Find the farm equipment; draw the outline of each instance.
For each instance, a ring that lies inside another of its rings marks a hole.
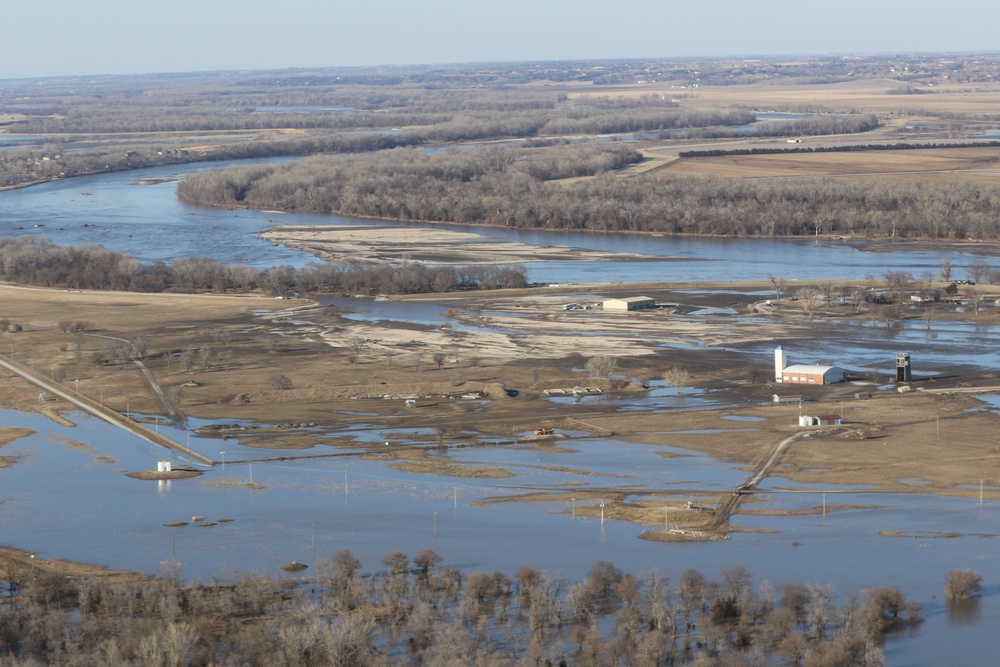
[[[554,435],[555,429],[550,427],[540,427],[534,430],[534,435],[539,436],[549,436]]]

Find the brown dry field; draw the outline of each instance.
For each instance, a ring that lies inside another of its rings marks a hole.
[[[899,83],[886,79],[868,79],[832,84],[807,83],[785,78],[755,84],[675,89],[666,84],[654,83],[594,87],[587,85],[566,87],[570,98],[614,96],[637,97],[655,93],[676,99],[680,107],[700,110],[744,108],[760,111],[820,108],[833,113],[874,113],[880,116],[881,127],[867,133],[803,137],[797,148],[875,143],[887,144],[911,141],[915,137],[937,141],[972,143],[976,141],[956,138],[952,133],[952,122],[928,114],[932,113],[969,114],[992,114],[1000,103],[1000,84],[956,85],[941,79],[924,95],[899,95],[887,93]],[[641,147],[647,161],[619,172],[622,177],[667,169],[670,173],[740,177],[851,176],[878,176],[883,179],[920,177],[940,182],[955,179],[994,183],[999,165],[994,163],[1000,152],[997,148],[953,149],[807,155],[716,157],[678,160],[679,152],[710,149],[791,148],[785,137],[746,137],[647,142]],[[967,119],[959,122],[972,126],[979,124],[985,129],[996,129],[996,125],[985,120]],[[906,130],[907,124],[925,123],[938,129]]]
[[[995,183],[1000,175],[1000,147],[972,147],[966,148],[860,152],[719,156],[677,159],[662,170],[674,174],[744,178],[758,177],[785,178],[827,176],[863,176],[869,180],[874,176],[890,178],[904,177],[909,180],[931,176],[953,181],[971,179]]]
[[[627,479],[575,467],[573,438],[524,441],[517,436],[544,424],[560,430],[610,433],[625,441],[703,452],[746,468],[748,479],[781,441],[798,431],[799,407],[769,405],[770,395],[782,390],[766,382],[771,368],[753,368],[739,354],[716,348],[814,334],[825,320],[855,317],[853,308],[833,307],[808,322],[795,302],[783,302],[773,322],[741,324],[725,317],[694,323],[680,316],[696,308],[730,305],[740,292],[766,288],[761,283],[713,287],[733,290],[721,296],[685,293],[695,285],[642,285],[640,290],[662,301],[677,299],[675,307],[631,315],[561,310],[566,301],[589,302],[636,286],[588,287],[586,292],[552,288],[424,297],[451,309],[451,321],[520,329],[514,333],[460,331],[456,328],[356,322],[307,299],[282,301],[254,296],[161,295],[79,292],[0,287],[5,316],[25,330],[0,335],[0,351],[41,370],[64,367],[66,388],[84,393],[121,412],[164,413],[139,371],[129,363],[120,369],[91,360],[112,337],[146,336],[150,344],[146,364],[183,413],[198,418],[256,420],[262,428],[239,434],[241,444],[287,450],[290,456],[331,454],[340,444],[358,447],[348,436],[337,437],[337,429],[359,423],[395,428],[432,429],[433,434],[370,448],[369,456],[411,473],[490,478],[517,477],[514,469],[448,460],[449,447],[485,447],[476,434],[503,438],[510,445],[566,454],[562,471],[580,478],[579,485],[481,501],[486,503],[579,499],[578,514],[595,514],[597,498],[607,500],[606,517],[663,527],[664,514],[690,534],[652,530],[646,539],[713,538],[730,529],[719,512],[728,497],[701,491],[696,478],[653,491],[631,491]],[[970,394],[877,392],[872,400],[854,400],[854,392],[872,388],[863,381],[825,387],[801,387],[809,414],[843,413],[846,427],[795,440],[776,464],[775,473],[802,484],[865,484],[884,491],[973,496],[975,482],[984,478],[988,497],[1000,499],[1000,480],[990,477],[1000,466],[1000,449],[991,435],[999,417],[987,411],[969,411],[978,404]],[[578,386],[586,359],[601,353],[617,356],[620,372],[634,381],[585,380],[617,398],[645,397],[641,381],[662,378],[665,369],[681,363],[691,372],[690,386],[713,389],[730,408],[669,413],[619,412],[615,405],[596,402],[552,407],[543,390]],[[0,379],[0,405],[55,415],[59,402],[38,403],[37,390],[6,372]],[[919,382],[920,390],[1000,386],[1000,381],[990,375]],[[176,354],[189,348],[213,350],[209,363],[184,369]],[[83,336],[61,332],[60,321],[89,321],[93,328]],[[445,395],[477,391],[491,399],[486,403],[458,401]],[[268,378],[279,372],[292,379],[293,389],[273,390]],[[332,436],[321,441],[298,426],[315,423]],[[735,512],[753,512],[753,496],[742,496]],[[500,314],[484,320],[478,309],[511,313],[510,323]],[[705,429],[727,431],[706,436],[680,432]],[[724,415],[761,418],[752,422],[722,420]],[[352,362],[351,339],[365,342]],[[996,324],[1000,315],[983,313],[980,321]],[[416,408],[404,407],[404,396],[417,396]],[[72,350],[77,339],[84,348],[79,362]],[[706,509],[684,509],[691,498]],[[663,452],[665,466],[677,455]],[[751,382],[753,369],[765,382]],[[8,433],[3,443],[24,434]],[[847,496],[838,506],[852,507]]]
[[[759,109],[780,108],[785,105],[816,105],[840,112],[856,111],[884,114],[897,113],[910,109],[930,109],[954,112],[993,113],[1000,102],[1000,85],[990,84],[952,85],[944,83],[935,87],[933,92],[922,95],[905,95],[887,94],[899,83],[888,79],[868,79],[841,83],[825,84],[792,83],[780,81],[739,86],[702,86],[685,103],[713,106],[740,104]]]
[[[993,113],[1000,102],[1000,84],[982,83],[956,85],[943,80],[923,95],[899,95],[886,92],[898,86],[899,82],[888,79],[868,79],[826,84],[808,83],[789,78],[743,85],[722,86],[702,85],[697,88],[673,88],[666,84],[650,83],[593,86],[588,84],[561,86],[571,98],[586,97],[638,97],[654,93],[677,99],[682,107],[699,108],[730,108],[736,105],[757,110],[769,110],[810,105],[841,113],[854,112],[888,114],[897,114],[915,110],[930,109],[960,113]]]

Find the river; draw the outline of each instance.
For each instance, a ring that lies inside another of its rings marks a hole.
[[[783,518],[736,516],[733,523],[748,529],[778,528],[779,532],[738,532],[725,542],[668,544],[638,540],[641,525],[572,516],[571,507],[524,503],[471,507],[475,499],[518,492],[502,482],[401,473],[380,462],[345,457],[247,465],[239,460],[269,454],[238,442],[191,437],[192,448],[228,462],[202,479],[160,484],[126,478],[120,471],[153,468],[162,451],[79,413],[71,413],[76,428],[64,428],[38,415],[0,409],[3,424],[33,428],[38,433],[7,446],[4,453],[24,457],[13,467],[0,471],[0,522],[4,543],[58,557],[154,572],[163,560],[179,559],[188,578],[203,580],[241,570],[272,574],[291,559],[311,564],[346,546],[373,569],[383,554],[398,548],[411,555],[429,545],[466,572],[499,569],[511,574],[526,563],[577,580],[598,560],[611,560],[631,573],[656,568],[675,580],[685,568],[696,567],[715,579],[723,567],[746,565],[759,581],[833,583],[842,595],[881,583],[896,586],[923,604],[927,619],[918,632],[891,639],[886,646],[887,665],[936,665],[962,655],[965,664],[988,664],[1000,649],[1000,638],[994,630],[1000,620],[1000,562],[994,550],[1000,503],[917,495],[856,495],[849,503],[880,507]],[[138,185],[138,178],[162,179],[177,173],[177,168],[85,177],[0,193],[0,235],[43,234],[58,244],[98,243],[150,261],[207,254],[227,263],[305,265],[313,258],[261,240],[257,234],[276,222],[296,224],[354,224],[358,221],[329,216],[204,209],[179,203],[170,180]],[[857,278],[894,269],[936,273],[945,256],[959,269],[974,259],[997,260],[971,253],[912,250],[901,244],[877,253],[834,242],[638,237],[473,228],[481,235],[515,241],[654,254],[665,258],[654,262],[544,263],[528,265],[531,281],[567,283],[655,280],[762,280],[768,272],[788,278]],[[692,478],[710,488],[729,489],[746,471],[691,451],[667,460],[653,456],[650,447],[590,437],[572,441],[574,468],[623,474],[640,490]],[[954,324],[932,335],[903,328],[899,341],[939,351],[942,359],[973,365],[993,363],[989,331]],[[487,446],[454,452],[462,460],[529,470],[518,483],[551,485],[575,481],[556,471],[562,456]],[[988,588],[970,615],[951,615],[940,593],[946,572],[967,566],[982,572]],[[771,494],[762,506],[788,509],[819,505],[819,497]],[[199,515],[217,524],[209,527],[164,527]],[[216,478],[250,479],[265,489],[212,484]],[[382,438],[382,433],[360,426],[351,431],[359,439]],[[889,528],[926,536],[914,539],[883,536]],[[953,347],[970,345],[964,358],[956,359]],[[934,534],[953,532],[962,536],[940,540]],[[840,341],[857,340],[846,329]],[[183,443],[187,432],[171,433]],[[417,317],[437,317],[431,309]]]
[[[303,265],[315,260],[312,256],[261,239],[258,234],[276,224],[311,225],[398,225],[407,224],[345,218],[341,216],[216,209],[186,205],[177,199],[175,178],[185,172],[225,166],[212,163],[174,167],[164,167],[67,179],[0,193],[0,232],[1,236],[41,235],[62,246],[93,243],[131,254],[144,261],[208,255],[224,263],[246,263],[260,268],[280,264]],[[869,274],[879,277],[889,270],[906,270],[918,277],[927,271],[936,276],[945,257],[950,260],[961,278],[962,268],[977,259],[1000,267],[998,259],[974,249],[938,251],[897,244],[885,244],[867,251],[839,241],[806,239],[735,239],[541,231],[447,225],[443,227],[476,233],[488,238],[538,245],[555,245],[594,250],[637,253],[665,258],[661,261],[637,262],[527,263],[529,280],[547,283],[674,281],[728,281],[763,280],[768,273],[794,280],[834,278],[860,279]]]

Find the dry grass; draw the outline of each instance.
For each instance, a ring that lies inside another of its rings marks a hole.
[[[887,94],[887,91],[898,86],[898,82],[887,79],[870,79],[830,84],[813,84],[784,80],[736,86],[701,86],[692,98],[680,100],[684,106],[723,107],[739,104],[750,108],[764,110],[799,105],[821,106],[836,112],[873,112],[887,115],[906,109],[918,108],[955,112],[992,113],[1000,102],[1000,88],[996,85],[977,85],[974,92],[965,86],[937,85],[931,94],[915,96]]]

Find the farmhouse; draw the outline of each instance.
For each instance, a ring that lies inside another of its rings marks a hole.
[[[643,296],[636,296],[622,299],[608,299],[603,301],[603,309],[606,311],[632,311],[642,309],[654,308],[656,305],[655,299]]]

